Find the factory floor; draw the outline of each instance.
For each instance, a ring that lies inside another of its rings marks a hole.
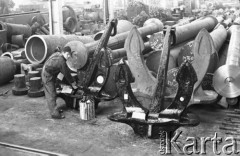
[[[13,96],[11,91],[5,96],[0,96],[0,142],[9,143],[63,154],[77,156],[149,156],[160,156],[159,149],[160,143],[159,139],[152,140],[135,135],[131,127],[125,124],[113,122],[107,119],[107,115],[121,110],[122,106],[118,98],[113,101],[100,103],[96,113],[97,118],[91,121],[81,121],[79,118],[79,113],[77,110],[67,109],[65,113],[66,118],[62,120],[54,120],[49,117],[47,106],[43,97],[39,98],[29,98],[27,95],[23,96]],[[227,111],[215,105],[195,105],[190,107],[191,110],[197,114],[200,118],[201,123],[197,126],[188,128],[184,127],[177,129],[183,132],[178,139],[182,147],[192,141],[188,142],[186,137],[195,137],[197,141],[199,151],[201,146],[200,137],[213,137],[216,131],[218,136],[223,138],[223,142],[219,144],[218,149],[221,153],[221,155],[225,155],[222,150],[222,146],[231,143],[224,140],[228,136],[224,132],[219,130],[220,123],[225,116],[226,112]],[[206,143],[206,155],[213,156],[213,144],[211,140]],[[13,83],[8,84],[0,87],[0,93],[7,90],[11,89]],[[4,148],[0,148],[0,156],[6,156]],[[172,149],[172,155],[180,155],[173,147]],[[240,151],[240,140],[237,147]],[[191,147],[188,151],[192,151]],[[17,154],[11,154],[15,156]]]

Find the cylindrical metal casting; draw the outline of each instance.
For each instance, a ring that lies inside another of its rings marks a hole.
[[[93,41],[93,40],[90,36],[86,36],[66,35],[32,35],[27,41],[25,47],[25,53],[28,60],[33,64],[37,64],[44,63],[44,62],[50,55],[54,53],[55,48],[58,46],[62,47],[70,41],[79,41],[85,44]]]
[[[10,81],[14,78],[15,70],[16,72],[16,67],[13,60],[11,58],[3,56],[4,57],[0,57],[0,85],[2,85]]]
[[[158,72],[158,70],[160,62],[159,62],[161,54],[161,51],[156,51],[158,52],[151,53],[146,60],[146,64],[149,70],[155,73],[154,74],[155,76]],[[169,70],[176,67],[176,63],[172,55],[169,55],[168,70]]]
[[[14,87],[12,89],[12,93],[15,95],[26,95],[28,91],[28,88],[26,87],[25,76],[24,74],[18,74],[14,75]]]
[[[119,20],[117,26],[117,34],[119,34],[125,32],[126,32],[132,29],[133,25],[132,23],[126,20]],[[95,34],[93,38],[94,38],[95,41],[100,39],[103,33],[104,33],[104,29],[103,31],[101,31]]]
[[[214,28],[218,23],[217,19],[216,18],[212,16],[208,16],[201,20],[197,20],[185,25],[175,27],[174,37],[174,41],[173,44],[177,44],[191,39],[192,38],[194,38],[199,32],[202,28],[204,28],[209,31],[212,31]]]
[[[159,51],[149,55],[150,56],[146,58],[146,64],[149,69],[150,70],[154,72],[156,74],[157,74],[160,62],[159,62],[161,54],[161,52]],[[170,52],[169,62],[168,66],[168,70],[172,69],[173,68],[177,67],[177,59],[179,54],[182,47],[185,43],[185,42],[178,45],[171,47]]]
[[[229,43],[227,43],[225,42],[219,51],[218,55],[219,53],[219,62],[218,67],[219,67],[226,64],[226,60],[228,51]]]
[[[29,82],[30,86],[29,91],[39,91],[42,87],[43,86],[42,83],[41,77],[34,77],[30,78]]]
[[[0,22],[0,30],[6,30],[7,32],[7,36],[10,37],[13,35],[18,35],[23,34],[27,37],[30,37],[32,34],[32,30],[30,26],[28,25],[16,24],[8,23]]]
[[[113,62],[115,63],[115,61],[120,60],[122,58],[127,56],[126,51],[124,48],[119,48],[121,49],[116,49],[111,51],[112,57],[113,61],[114,60]],[[153,50],[150,45],[149,42],[145,42],[144,45],[144,50],[142,52],[143,56],[144,55],[152,51]]]
[[[163,30],[163,24],[160,20],[156,19],[152,18],[154,19],[149,19],[145,22],[143,27],[139,28],[138,30],[142,37],[147,37],[145,36],[150,35],[152,34]],[[114,49],[122,48],[124,45],[125,40],[127,37],[130,31],[126,32],[123,33],[119,34],[118,34],[115,36],[110,38],[107,45],[109,48],[113,50]],[[89,55],[91,56],[95,50],[98,44],[98,41],[94,41],[96,42],[92,42],[84,45],[87,47]]]
[[[29,87],[28,96],[31,97],[39,97],[44,96],[44,92],[43,88],[42,81],[41,77],[32,77],[31,79],[30,77],[29,83],[30,89]]]
[[[21,48],[25,46],[26,40],[25,36],[22,34],[18,35],[12,35],[11,40],[12,42],[10,43],[15,44],[17,45]]]
[[[227,35],[227,30],[221,25],[219,25],[218,28],[211,32],[210,35],[212,37],[214,44],[215,50],[218,52],[222,46],[226,39]]]
[[[232,30],[229,46],[226,60],[226,64],[217,69],[215,73],[214,72],[213,83],[214,88],[221,96],[229,98],[234,98],[240,95],[240,25],[232,25],[231,28],[231,32]]]

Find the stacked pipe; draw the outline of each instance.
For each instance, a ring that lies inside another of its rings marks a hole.
[[[89,36],[85,36],[67,35],[32,35],[27,41],[25,47],[25,52],[26,56],[30,63],[35,64],[39,64],[44,63],[44,62],[54,51],[57,46],[59,46],[61,47],[66,44],[70,41],[79,41],[85,44],[93,41],[93,39]]]
[[[7,40],[3,43],[3,52],[8,51],[8,48],[6,47],[17,47],[16,49],[23,47],[24,47],[26,39],[32,35],[32,28],[28,25],[16,24],[0,22],[0,30],[2,31],[6,31],[6,38]],[[7,48],[4,48],[5,47]]]
[[[183,42],[195,37],[202,28],[204,28],[209,31],[212,31],[214,28],[218,23],[217,19],[216,18],[212,16],[208,16],[201,20],[196,20],[188,24],[187,24],[180,26],[175,27],[175,29],[173,37],[173,44],[175,45]]]
[[[30,37],[27,41],[25,48],[25,52],[26,56],[29,61],[30,62],[34,64],[39,64],[44,62],[52,53],[57,46],[61,46],[66,44],[67,42],[77,40],[75,41],[80,41],[84,44],[86,44],[84,46],[87,50],[88,56],[91,57],[91,56],[95,50],[98,44],[98,41],[93,41],[93,39],[88,36],[63,35],[62,36],[48,35],[35,35]],[[146,21],[144,27],[138,29],[142,36],[143,37],[145,37],[152,34],[160,31],[164,28],[162,22],[157,19],[148,19],[150,20]],[[111,49],[115,49],[122,48],[124,44],[125,40],[128,35],[129,31],[127,32],[122,33],[110,38],[107,46]]]
[[[227,32],[223,25],[219,25],[216,29],[211,32],[210,35],[212,37],[214,48],[213,52],[211,56],[211,62],[208,71],[208,73],[214,73],[218,65],[218,52],[225,41],[227,37]],[[181,48],[181,50],[178,57],[177,64],[180,65],[181,65],[183,61],[187,58],[192,58],[191,62],[192,60],[193,62],[193,54],[191,46],[193,43],[193,41],[192,41],[185,45],[184,46],[182,50]],[[186,50],[187,49],[189,50]]]
[[[229,98],[235,98],[240,95],[240,85],[239,87],[240,81],[239,73],[240,69],[240,55],[239,51],[240,47],[240,37],[239,39],[240,33],[240,25],[232,25],[230,30],[232,31],[228,50],[225,65],[222,66],[217,69],[214,74],[213,80],[213,84],[214,88],[221,96]]]
[[[171,47],[170,54],[171,55],[169,59],[170,59],[169,64],[169,70],[174,68],[175,67],[179,66],[182,62],[179,61],[180,57],[182,60],[182,55],[183,51],[186,51],[191,52],[188,50],[183,50],[182,48],[188,44],[192,43],[194,41],[189,41],[191,40],[197,35],[199,31],[203,28],[207,29],[209,31],[213,30],[216,25],[218,23],[215,17],[210,16],[208,17],[204,17],[206,18],[200,20],[196,20],[190,23],[184,25],[178,26],[177,26],[173,29],[175,30],[172,37],[173,37],[173,46]],[[158,68],[159,66],[159,62],[157,61],[153,61],[160,57],[161,52],[157,50],[156,54],[152,54],[146,59],[146,63],[149,69],[155,73],[157,73]]]
[[[131,29],[133,26],[134,25],[130,22],[126,20],[119,20],[117,26],[117,34],[122,34],[120,33],[126,32],[130,30],[131,30]],[[104,32],[104,30],[103,30],[99,32],[94,35],[94,37],[93,37],[95,41],[100,39],[102,35]]]

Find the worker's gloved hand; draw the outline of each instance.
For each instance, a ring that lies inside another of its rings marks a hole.
[[[76,90],[79,88],[76,86],[72,86],[73,89]]]
[[[76,82],[74,82],[71,84],[73,89],[76,90],[78,89]]]

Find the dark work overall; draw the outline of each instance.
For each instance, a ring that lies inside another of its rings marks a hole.
[[[74,82],[69,69],[67,66],[65,58],[58,52],[57,52],[50,56],[50,57],[45,63],[42,70],[42,78],[44,89],[46,99],[50,112],[51,115],[56,115],[58,112],[59,114],[56,102],[56,89],[55,85],[57,77],[57,75],[61,72],[65,77],[70,84]]]

